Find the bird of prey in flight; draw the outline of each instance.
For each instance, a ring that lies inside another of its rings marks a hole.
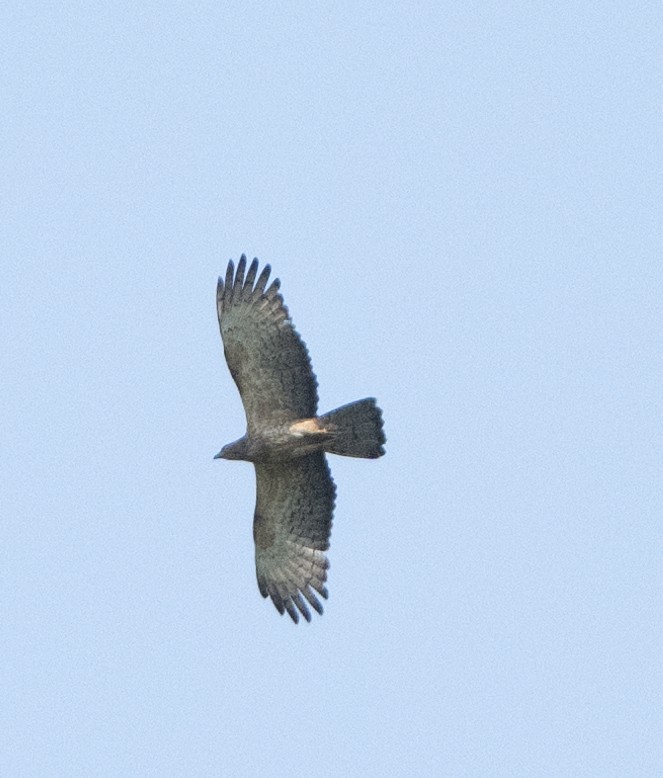
[[[227,365],[239,391],[245,411],[248,426],[244,437],[223,447],[215,458],[252,461],[256,472],[256,503],[253,526],[257,580],[261,596],[270,597],[280,614],[287,612],[296,624],[301,613],[308,622],[311,618],[309,606],[322,615],[323,609],[318,597],[327,598],[327,558],[336,490],[325,455],[329,453],[352,457],[373,458],[383,456],[385,439],[381,412],[373,398],[359,400],[318,416],[317,384],[306,346],[297,333],[281,296],[278,278],[268,284],[271,268],[267,264],[259,275],[257,258],[248,266],[244,254],[235,268],[231,259],[224,279],[219,278],[217,290],[217,312]]]

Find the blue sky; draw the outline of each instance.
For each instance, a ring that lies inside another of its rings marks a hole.
[[[0,774],[8,776],[385,776],[612,776],[661,774],[661,736],[661,420],[662,416],[661,15],[659,4],[481,3],[231,3],[26,3],[3,8],[0,179],[2,438],[0,509]],[[212,460],[219,447],[244,433],[244,412],[222,357],[214,304],[216,277],[243,252],[271,263],[320,381],[321,410],[374,394],[384,410],[388,454],[380,461],[330,459],[338,489],[326,614],[296,627],[258,596],[251,530],[255,482],[250,464]]]

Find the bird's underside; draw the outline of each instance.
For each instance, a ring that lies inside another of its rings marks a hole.
[[[301,613],[308,622],[311,618],[309,606],[321,614],[323,610],[319,598],[326,598],[327,558],[336,490],[326,459],[326,453],[373,459],[385,453],[381,411],[372,398],[356,401],[321,416],[317,416],[317,385],[306,347],[295,330],[281,296],[278,278],[268,286],[270,266],[266,265],[258,277],[258,261],[254,259],[247,271],[245,255],[241,257],[236,270],[230,260],[225,279],[218,279],[217,310],[227,364],[241,395],[247,419],[247,432],[242,438],[224,447],[216,457],[252,461],[256,471],[256,502],[254,528],[257,581],[262,596],[269,596],[280,613],[287,612],[296,623]]]

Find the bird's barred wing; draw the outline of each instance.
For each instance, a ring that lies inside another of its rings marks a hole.
[[[256,471],[257,495],[254,522],[254,536],[256,551],[256,570],[259,589],[264,598],[269,596],[280,613],[287,611],[293,621],[298,622],[300,612],[308,622],[311,617],[308,605],[321,614],[323,609],[317,597],[327,598],[326,582],[328,563],[325,552],[328,548],[335,500],[335,488],[324,453],[318,453],[279,463],[255,463]]]
[[[243,254],[235,271],[233,262],[229,261],[225,281],[219,277],[217,292],[217,313],[228,367],[238,387],[244,406],[250,433],[281,422],[315,416],[317,408],[317,383],[306,347],[297,333],[279,292],[280,283],[277,278],[267,287],[271,267],[266,265],[256,280],[259,261],[255,258],[246,272],[246,258]]]

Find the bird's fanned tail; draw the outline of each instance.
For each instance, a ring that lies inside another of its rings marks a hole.
[[[381,411],[374,398],[365,398],[340,407],[318,418],[325,428],[332,434],[332,438],[324,446],[325,452],[346,456],[364,458],[377,458],[385,454],[384,445],[386,441],[383,429],[383,423]]]

